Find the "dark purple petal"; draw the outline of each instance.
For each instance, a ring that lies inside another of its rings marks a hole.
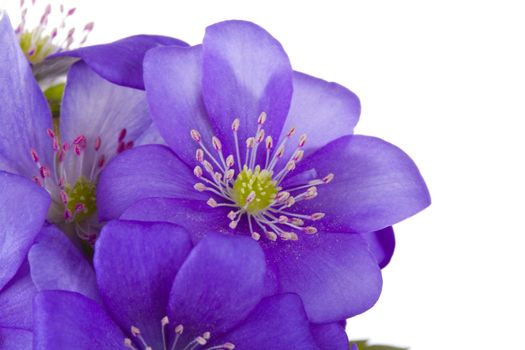
[[[217,129],[218,136],[223,140],[232,141],[231,124],[235,117],[240,119],[239,139],[242,143],[247,137],[254,136],[257,129],[257,120],[261,112],[266,112],[268,117],[264,127],[267,135],[271,135],[276,141],[280,133],[290,106],[292,94],[292,72],[289,60],[280,43],[262,28],[250,22],[238,21],[226,21],[211,26],[207,28],[203,43],[203,97],[208,113]]]
[[[348,346],[349,342],[348,338],[345,332],[345,327],[339,323],[335,322],[334,323],[320,324],[311,324],[310,327],[311,332],[320,350],[348,350]]]
[[[280,284],[280,291],[297,293],[303,300],[308,317],[312,322],[320,323],[333,322],[353,316],[363,312],[372,307],[377,300],[381,291],[382,283],[380,270],[376,261],[369,251],[366,242],[358,235],[320,232],[314,235],[301,235],[298,241],[292,242],[264,242],[264,247],[269,264],[275,271]]]
[[[95,72],[105,79],[119,85],[126,86],[138,89],[144,89],[143,74],[143,63],[144,57],[147,51],[156,47],[173,45],[178,46],[187,46],[187,44],[177,39],[163,36],[147,35],[138,35],[122,39],[109,44],[97,45],[80,48],[75,50],[59,54],[61,56],[67,56],[78,57],[85,61]]]
[[[199,130],[205,143],[210,143],[213,134],[202,99],[202,90],[201,86],[202,74],[202,45],[189,48],[175,47],[165,47],[152,50],[147,54],[144,63],[144,80],[152,117],[159,128],[160,133],[174,152],[191,167],[196,166],[195,153],[197,146],[192,147],[193,141],[190,135],[192,129]]]
[[[249,313],[261,299],[264,293],[264,280],[266,269],[263,253],[258,244],[250,238],[237,236],[226,236],[222,234],[209,234],[200,241],[192,251],[176,276],[170,296],[169,307],[170,319],[176,320],[174,324],[183,324],[190,334],[200,334],[205,331],[209,331],[213,334],[217,332],[224,332],[246,317]]]
[[[57,227],[50,225],[43,228],[37,237],[36,242],[31,248],[28,255],[28,259],[31,267],[31,277],[36,287],[39,291],[48,290],[61,290],[77,292],[98,301],[99,299],[94,270],[81,251],[76,247],[72,243]]]
[[[0,137],[0,169],[30,177],[39,174],[39,170],[31,156],[31,149],[34,148],[38,153],[41,163],[49,167],[52,165],[52,153],[51,142],[45,131],[51,127],[51,117],[48,105],[41,91],[32,74],[31,67],[21,50],[17,39],[6,14],[2,14],[0,18],[0,61],[2,65],[0,71]]]
[[[351,134],[359,119],[360,111],[360,102],[358,98],[353,92],[338,84],[329,82],[298,72],[293,72],[293,95],[290,110],[280,137],[284,137],[293,126],[299,135],[307,134],[307,141],[303,149],[306,155],[320,148],[339,137]],[[294,147],[287,147],[283,159],[288,159],[294,151]]]
[[[126,132],[123,142],[136,141],[151,124],[146,98],[146,93],[142,91],[113,84],[103,79],[83,62],[78,62],[71,68],[69,72],[61,109],[60,126],[62,140],[71,144],[76,137],[83,134],[87,140],[87,147],[83,163],[85,173],[89,174],[92,167],[96,165],[101,156],[104,155],[106,162],[118,153],[121,133],[124,128]],[[95,144],[98,137],[101,141],[99,150],[95,152]]]
[[[127,208],[140,199],[155,197],[198,199],[206,200],[208,196],[203,195],[193,188],[195,177],[191,171],[169,148],[159,145],[145,145],[129,150],[114,158],[101,173],[97,187],[97,205],[100,218],[106,220],[118,218]]]
[[[213,232],[220,232],[224,233],[228,232],[228,226],[229,220],[227,216],[229,210],[221,208],[211,208],[205,201],[199,200],[190,200],[167,198],[148,198],[139,201],[132,205],[121,215],[120,219],[131,220],[146,221],[153,222],[157,221],[174,223],[185,228],[191,236],[194,243],[197,243],[206,233]]]
[[[244,350],[264,350],[268,349],[277,350],[319,350],[310,331],[308,321],[301,300],[297,295],[291,294],[284,294],[263,299],[244,321],[238,326],[220,339],[226,342],[230,342],[235,345],[235,349]]]
[[[319,187],[319,194],[314,200],[297,202],[296,209],[305,212],[324,212],[327,216],[315,226],[322,230],[336,232],[369,232],[381,230],[413,215],[422,210],[430,204],[430,196],[422,176],[414,163],[407,154],[395,146],[377,138],[365,136],[347,136],[334,141],[300,162],[296,170],[297,173],[311,169],[315,169],[318,175],[322,177],[330,173],[335,174],[334,180],[328,185]]]
[[[100,293],[109,312],[122,329],[129,329],[132,325],[138,327],[145,338],[152,344],[162,343],[161,332],[161,319],[166,316],[166,308],[171,287],[176,274],[191,249],[191,241],[186,231],[175,225],[167,223],[153,223],[122,221],[112,221],[104,227],[96,244],[94,262]]]
[[[15,328],[6,328],[0,327],[0,348],[7,350],[26,350],[32,348],[33,336],[31,331]]]
[[[388,227],[382,230],[369,233],[362,234],[362,237],[367,241],[370,250],[376,258],[380,268],[386,267],[390,261],[393,255],[395,247],[395,236],[392,227]]]
[[[13,327],[30,330],[32,327],[32,301],[37,291],[31,279],[28,262],[24,262],[16,274],[3,289],[0,290],[0,327]]]
[[[20,176],[6,173],[0,171],[0,249],[0,290],[4,287],[9,280],[13,277],[25,259],[28,251],[36,236],[40,230],[45,220],[50,202],[50,197],[44,190],[29,180]]]
[[[124,346],[125,335],[111,319],[97,302],[77,293],[62,291],[45,291],[39,293],[34,300],[34,350],[63,349],[88,350],[97,349],[130,350]]]

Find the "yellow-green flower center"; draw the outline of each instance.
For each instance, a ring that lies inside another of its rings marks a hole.
[[[272,180],[272,172],[265,169],[261,170],[260,166],[256,166],[254,170],[248,169],[245,165],[243,170],[237,177],[233,185],[232,197],[237,205],[242,208],[246,206],[246,211],[251,214],[259,213],[269,207],[274,201],[279,190],[276,181]]]
[[[86,180],[84,177],[80,177],[72,188],[70,186],[66,186],[66,191],[68,198],[67,207],[71,213],[76,213],[73,217],[75,222],[79,222],[89,217],[96,212],[97,206],[96,208],[95,184]]]
[[[37,33],[25,31],[27,32],[23,32],[20,38],[20,46],[25,55],[30,62],[34,64],[42,61],[49,55],[57,51],[57,47],[51,43],[51,37],[48,35],[39,36]]]

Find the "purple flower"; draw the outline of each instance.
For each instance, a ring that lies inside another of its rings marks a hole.
[[[144,92],[110,83],[94,72],[101,71],[117,80],[127,72],[127,80],[141,81],[142,72],[127,70],[126,67],[141,64],[145,49],[158,45],[158,37],[138,37],[126,39],[123,50],[121,44],[83,48],[85,55],[95,55],[100,58],[75,63],[69,72],[61,109],[60,126],[54,128],[47,103],[31,72],[31,68],[22,52],[6,15],[0,12],[0,118],[2,125],[0,129],[0,169],[30,178],[47,190],[52,199],[48,220],[59,225],[67,232],[90,241],[94,239],[101,226],[95,214],[97,208],[95,189],[99,173],[112,157],[136,145],[158,141],[156,129],[151,124]],[[109,57],[114,57],[116,51],[121,53],[119,60],[110,65],[105,54]],[[126,51],[125,47],[133,46],[134,41],[137,46]],[[140,79],[133,76],[140,75]]]
[[[309,325],[299,296],[292,294],[270,295],[266,282],[266,266],[263,252],[256,243],[245,237],[229,237],[212,233],[192,247],[191,239],[184,229],[170,223],[146,223],[126,221],[112,221],[104,227],[96,244],[94,263],[98,288],[103,302],[99,303],[82,294],[63,291],[45,291],[36,296],[34,304],[34,319],[35,349],[192,349],[302,349],[346,349],[349,343],[339,325]],[[328,347],[322,335],[315,338],[310,327],[340,340],[336,347]]]
[[[188,48],[170,47],[152,49],[147,53],[144,64],[145,85],[152,116],[169,147],[154,145],[138,147],[115,158],[102,173],[98,188],[100,219],[105,220],[116,218],[172,222],[188,228],[195,242],[210,231],[252,236],[264,250],[277,291],[300,294],[309,318],[312,322],[332,322],[364,312],[375,303],[380,293],[382,281],[379,266],[387,263],[393,250],[393,233],[390,226],[420,211],[431,203],[428,191],[415,164],[402,150],[386,142],[372,137],[352,135],[360,113],[360,103],[355,95],[343,87],[292,70],[287,56],[279,43],[263,29],[251,23],[239,21],[227,21],[207,27],[203,44]],[[377,257],[370,250],[381,253]]]

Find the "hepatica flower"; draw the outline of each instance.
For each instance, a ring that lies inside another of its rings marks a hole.
[[[53,200],[47,220],[59,225],[67,231],[92,242],[100,228],[96,213],[97,208],[95,189],[99,173],[113,156],[133,147],[137,144],[151,142],[151,121],[147,108],[144,92],[114,84],[94,72],[86,62],[76,62],[69,71],[61,109],[60,125],[57,129],[53,127],[48,105],[32,74],[31,69],[19,45],[6,15],[0,13],[0,117],[2,124],[0,131],[0,169],[28,177],[45,189]],[[116,51],[109,45],[83,49],[90,53],[96,52],[100,58],[91,63],[100,71],[112,75],[117,81],[122,68],[119,62],[106,66],[105,54]],[[154,45],[156,38],[140,38],[137,51],[127,50],[121,60],[142,62],[144,51],[140,54],[139,50],[148,48],[143,43],[148,40]],[[126,79],[142,72],[128,71]],[[126,42],[130,45],[136,40],[132,38]]]
[[[94,267],[102,304],[82,294],[63,291],[45,291],[36,296],[34,304],[35,312],[34,324],[35,349],[97,349],[206,350],[311,349],[348,349],[348,341],[341,342],[335,347],[317,347],[324,342],[323,336],[315,337],[311,331],[300,298],[293,294],[284,294],[267,297],[265,286],[266,265],[263,252],[255,242],[246,237],[228,237],[218,234],[210,234],[193,247],[189,235],[181,227],[167,223],[145,223],[126,221],[112,221],[104,227],[96,243]]]
[[[144,64],[145,85],[152,116],[169,147],[154,145],[138,147],[115,158],[102,173],[97,193],[100,199],[99,213],[102,221],[119,217],[131,219],[171,221],[187,228],[195,241],[211,231],[252,237],[263,249],[278,291],[296,293],[301,296],[310,320],[316,322],[337,321],[365,311],[375,303],[381,291],[381,273],[371,249],[384,246],[383,238],[391,239],[391,225],[420,211],[430,203],[428,192],[420,173],[410,158],[398,148],[377,138],[351,135],[360,113],[360,102],[353,93],[343,87],[292,70],[287,56],[279,43],[260,27],[248,22],[228,21],[207,28],[203,44],[188,48],[173,47],[157,48],[147,52]],[[364,234],[380,242],[370,249]]]

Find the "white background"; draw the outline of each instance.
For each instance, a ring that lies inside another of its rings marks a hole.
[[[384,271],[384,289],[381,299],[372,310],[349,321],[348,331],[352,338],[370,338],[374,341],[409,347],[414,350],[525,348],[525,297],[523,253],[525,249],[523,221],[525,214],[524,166],[525,68],[525,11],[518,1],[268,1],[135,1],[81,0],[75,19],[79,26],[91,19],[97,21],[89,43],[100,43],[139,33],[163,34],[178,37],[192,44],[200,43],[206,25],[226,19],[246,19],[258,23],[279,39],[287,51],[295,69],[345,85],[359,95],[362,103],[362,116],[356,132],[381,137],[402,147],[417,162],[434,198],[431,208],[396,226],[398,245],[393,261]],[[13,23],[17,23],[15,1],[6,1]]]

